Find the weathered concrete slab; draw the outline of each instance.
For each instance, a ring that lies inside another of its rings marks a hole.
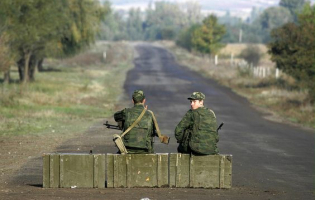
[[[125,155],[115,154],[107,154],[107,187],[111,188],[112,187],[168,187],[168,154],[129,154]]]
[[[70,187],[89,188],[105,188],[105,155],[103,154],[52,154],[43,155],[43,188],[66,188]]]
[[[232,155],[216,155],[200,156],[196,156],[185,154],[170,154],[170,187],[183,187],[206,188],[231,188],[232,182]]]

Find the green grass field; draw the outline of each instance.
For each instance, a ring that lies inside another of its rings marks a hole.
[[[72,58],[60,60],[52,59],[46,59],[44,65],[45,71],[36,73],[35,77],[36,81],[23,85],[19,84],[17,68],[11,68],[11,83],[6,85],[0,82],[0,135],[43,134],[47,134],[52,133],[57,134],[78,133],[86,130],[92,121],[111,116],[114,111],[114,107],[117,100],[123,92],[122,87],[127,71],[133,67],[133,50],[128,44],[120,43],[111,43],[99,42],[87,51]],[[103,54],[106,50],[106,59],[103,58]]]

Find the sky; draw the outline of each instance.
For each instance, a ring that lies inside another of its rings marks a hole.
[[[231,15],[237,16],[243,18],[248,17],[253,7],[261,8],[263,9],[274,6],[278,6],[280,0],[192,0],[198,2],[201,7],[203,13],[207,14],[212,13],[219,15],[224,15],[228,11],[230,11]],[[141,8],[142,10],[146,9],[150,1],[153,2],[160,1],[162,0],[110,0],[114,9],[129,9],[132,7],[136,8],[137,7]],[[172,2],[183,3],[188,0],[165,0],[163,1]],[[311,0],[312,4],[314,4],[315,0]]]

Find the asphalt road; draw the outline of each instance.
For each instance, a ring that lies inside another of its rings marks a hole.
[[[190,104],[187,98],[193,91],[202,91],[206,96],[205,105],[213,110],[216,114],[218,123],[223,122],[225,123],[220,133],[219,149],[221,154],[233,154],[233,187],[253,189],[276,195],[281,199],[314,199],[314,173],[315,167],[314,162],[314,131],[302,129],[289,125],[269,121],[264,118],[263,114],[254,109],[248,101],[232,92],[227,88],[220,86],[214,81],[206,78],[176,63],[173,56],[165,49],[147,44],[139,44],[135,47],[140,56],[134,60],[135,68],[129,72],[124,87],[129,97],[135,89],[143,89],[146,95],[148,108],[155,113],[162,132],[172,137],[171,144],[167,146],[156,141],[155,146],[155,152],[176,152],[177,145],[174,136],[174,130],[184,114],[190,109]]]

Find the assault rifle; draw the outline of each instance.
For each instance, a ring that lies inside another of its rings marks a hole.
[[[108,121],[105,121],[107,122],[102,125],[104,125],[109,129],[123,130],[117,125],[113,125],[108,123]]]

